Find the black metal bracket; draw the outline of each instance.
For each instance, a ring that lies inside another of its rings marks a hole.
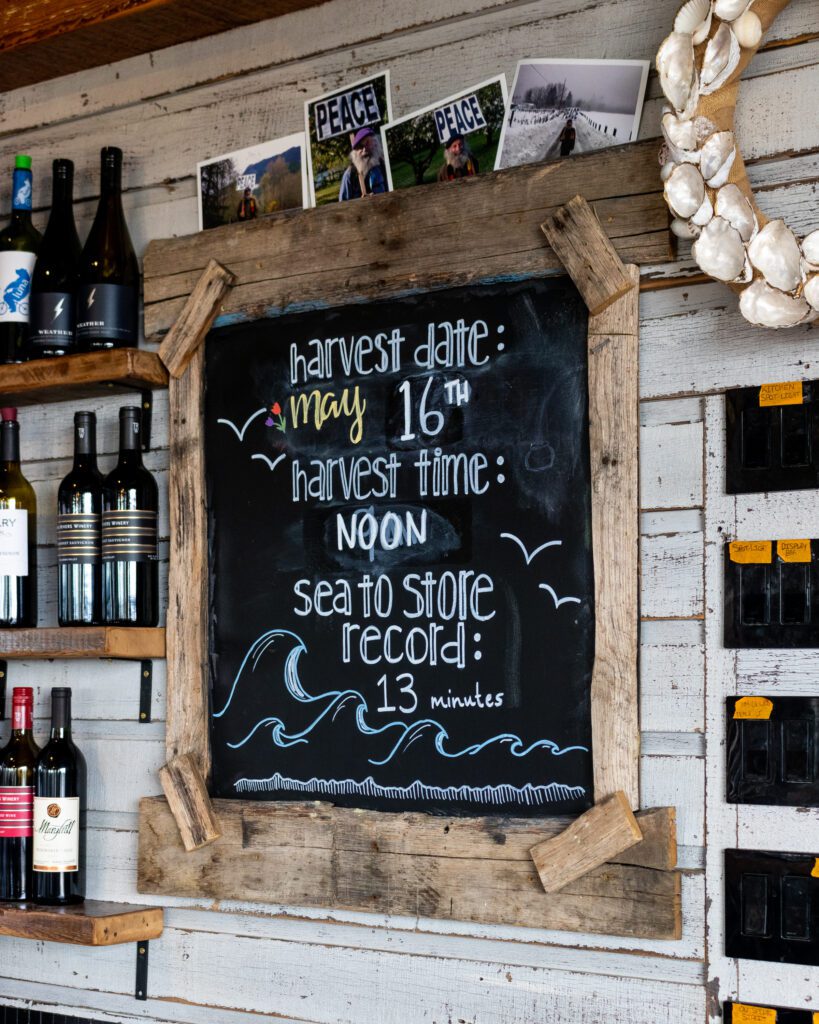
[[[144,453],[150,451],[153,401],[153,395],[151,390],[140,390],[141,419],[141,431],[142,449]]]
[[[0,659],[0,721],[5,720],[5,708],[7,688],[7,676],[8,672],[7,661],[4,659]]]
[[[135,990],[135,999],[142,1001],[147,1001],[148,962],[149,942],[147,941],[136,943],[137,948]]]
[[[152,683],[153,662],[149,659],[140,661],[140,686],[139,723],[147,723],[151,721]]]

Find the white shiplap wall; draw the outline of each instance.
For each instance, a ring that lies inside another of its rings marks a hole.
[[[725,961],[722,957],[721,854],[727,844],[819,851],[819,814],[761,808],[727,808],[723,800],[723,696],[763,688],[783,693],[814,693],[819,659],[813,652],[724,652],[721,648],[721,542],[725,532],[764,536],[815,535],[814,494],[728,499],[722,494],[722,391],[725,387],[810,376],[816,333],[804,328],[778,335],[753,329],[738,317],[735,299],[719,285],[679,285],[641,297],[642,785],[646,805],[677,805],[685,926],[681,941],[663,943],[504,927],[206,901],[170,900],[165,936],[151,946],[148,1003],[134,1002],[134,950],[131,946],[94,950],[0,938],[0,1003],[24,1003],[117,1021],[136,1019],[208,1024],[257,1022],[260,1015],[315,1024],[534,1024],[689,1024],[718,1019],[719,999],[727,995],[819,1008],[819,971]],[[207,156],[301,129],[303,99],[373,71],[390,68],[396,117],[500,71],[511,77],[517,59],[534,56],[650,58],[671,24],[678,0],[516,0],[437,0],[332,0],[319,8],[0,96],[0,168],[19,150],[34,155],[36,195],[44,206],[51,159],[58,154],[75,159],[81,234],[93,213],[99,146],[114,143],[126,150],[127,215],[140,254],[149,239],[196,230],[194,163]],[[11,663],[12,681],[36,686],[39,733],[44,731],[49,686],[70,684],[75,690],[76,731],[90,765],[89,893],[98,898],[151,902],[135,892],[137,800],[159,792],[156,772],[163,760],[164,664],[155,664],[153,724],[137,725],[138,666],[125,663]],[[803,232],[819,224],[816,183],[819,179],[819,1],[793,0],[745,76],[738,119],[740,137],[761,206]],[[54,501],[57,484],[69,466],[73,406],[59,405],[22,411],[24,457],[41,505],[41,625],[54,624]],[[153,452],[147,460],[167,494],[167,401],[157,394]],[[97,401],[103,468],[114,462],[117,399]],[[642,136],[658,135],[660,96],[651,77]],[[652,277],[683,277],[693,269],[685,252],[679,261],[646,271]],[[0,179],[0,209],[8,203],[9,184]],[[167,539],[167,510],[164,498],[160,532]]]

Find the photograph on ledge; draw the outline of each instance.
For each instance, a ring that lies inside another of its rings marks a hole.
[[[501,134],[499,168],[538,162],[546,162],[634,141],[637,137],[649,67],[649,61],[545,59],[518,62],[512,95]]]
[[[500,75],[403,117],[381,128],[386,157],[389,188],[398,189],[436,182],[451,181],[495,169],[507,98],[505,77]]]
[[[216,157],[197,163],[199,231],[239,221],[244,221],[294,208],[303,208],[307,205],[305,148],[304,133],[297,133]]]
[[[388,70],[305,102],[305,127],[307,146],[310,205],[317,206],[384,193],[388,187],[380,134],[380,127],[392,119]]]

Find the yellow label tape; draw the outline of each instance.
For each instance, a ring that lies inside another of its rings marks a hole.
[[[732,562],[743,564],[768,564],[772,562],[772,541],[732,541],[729,546],[729,555]]]
[[[801,381],[785,382],[764,384],[760,387],[759,400],[760,407],[802,404],[803,400],[803,385]]]
[[[772,701],[764,697],[743,697],[736,702],[733,717],[736,720],[747,719],[753,719],[766,720],[770,718],[774,706]]]
[[[746,1004],[734,1003],[732,1007],[732,1024],[777,1024],[777,1009],[760,1007]]]
[[[815,858],[814,865],[811,872],[811,877],[819,878],[819,858]]]
[[[811,543],[810,539],[781,539],[777,541],[777,554],[782,561],[789,562],[811,562]]]

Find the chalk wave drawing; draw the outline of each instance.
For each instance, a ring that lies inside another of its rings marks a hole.
[[[561,748],[552,740],[540,739],[527,744],[516,734],[502,733],[455,750],[450,749],[450,736],[442,724],[430,718],[411,722],[391,721],[374,728],[367,720],[370,709],[366,698],[357,689],[330,690],[314,695],[305,691],[298,669],[299,658],[308,651],[299,635],[287,630],[277,629],[263,633],[249,648],[235,677],[224,706],[212,715],[217,719],[227,716],[241,683],[243,691],[249,684],[242,681],[262,668],[264,655],[281,644],[288,646],[283,673],[285,689],[288,695],[301,705],[317,705],[317,713],[304,728],[291,732],[281,717],[275,715],[262,717],[246,733],[226,742],[229,749],[239,749],[261,730],[269,730],[273,745],[283,749],[310,742],[311,733],[323,722],[332,722],[342,708],[353,708],[356,728],[362,736],[382,737],[386,740],[384,756],[367,758],[373,766],[383,766],[395,759],[422,735],[430,735],[434,750],[440,757],[450,760],[474,756],[490,747],[499,747],[516,758],[523,758],[539,750],[557,758],[575,752],[587,752],[587,747],[578,745]],[[532,790],[538,790],[538,799],[545,801],[562,799],[563,786],[551,784],[537,787],[496,786],[492,787],[454,787],[474,794],[463,799],[485,800],[485,792],[518,793],[518,796],[498,796],[498,802],[505,799],[532,800]],[[346,780],[333,785],[358,787],[377,784],[368,779],[361,782]],[[391,788],[397,791],[405,789],[388,786],[377,789],[381,795],[389,796]],[[566,787],[575,797],[586,791],[581,787]],[[293,786],[302,785],[295,780],[290,780]],[[351,788],[348,792],[365,792]],[[247,786],[254,780],[244,780]]]
[[[417,780],[406,786],[384,786],[375,782],[371,776],[360,782],[348,779],[337,780],[312,777],[307,780],[295,780],[277,773],[266,779],[254,779],[242,778],[235,782],[237,792],[287,791],[294,792],[314,792],[318,790],[334,795],[352,795],[377,796],[398,799],[429,799],[478,801],[484,803],[520,803],[536,807],[557,800],[570,800],[582,798],[585,792],[584,788],[555,783],[544,786],[525,785],[520,787],[504,784],[493,786],[475,787],[466,785],[458,786],[430,786]]]
[[[241,442],[243,442],[245,434],[250,424],[261,415],[267,412],[267,408],[262,408],[252,413],[240,430],[233,421],[225,418],[221,418],[217,419],[217,423],[230,427],[234,432]]]
[[[562,546],[562,540],[555,540],[546,542],[529,552],[523,541],[515,535],[511,533],[500,533],[501,539],[508,539],[514,542],[520,548],[523,553],[526,564],[529,566],[534,558],[545,549],[555,546]]]
[[[549,593],[553,600],[556,609],[566,603],[581,603],[581,599],[573,596],[567,596],[560,599],[554,589],[548,583],[540,583],[539,588]]]

